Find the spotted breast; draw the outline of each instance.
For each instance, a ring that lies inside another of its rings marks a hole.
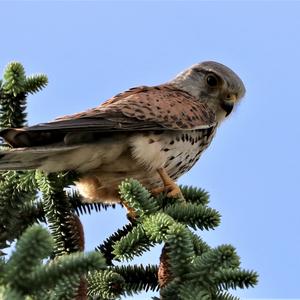
[[[142,135],[136,135],[132,137],[131,143],[132,153],[135,159],[142,165],[146,167],[151,171],[161,167],[164,167],[172,179],[175,180],[192,168],[199,158],[201,154],[210,144],[216,132],[216,125],[205,129],[174,131],[157,131],[146,133]]]
[[[168,146],[167,146],[161,150],[168,152],[169,154],[166,162],[165,167],[168,173],[172,179],[176,180],[185,173],[191,169],[198,160],[204,150],[208,147],[214,137],[216,130],[215,126],[207,129],[190,131],[183,131],[181,134],[177,133],[169,142]],[[174,147],[171,146],[174,145]]]

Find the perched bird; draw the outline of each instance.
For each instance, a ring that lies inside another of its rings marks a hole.
[[[175,181],[195,164],[201,154],[210,144],[220,123],[231,113],[234,107],[245,94],[245,88],[242,81],[231,69],[217,62],[209,61],[194,65],[176,76],[173,80],[161,85],[136,87],[115,96],[95,108],[79,113],[58,118],[51,122],[23,128],[14,128],[2,130],[0,134],[13,149],[0,152],[0,170],[42,169],[46,172],[55,172],[69,170],[77,171],[80,179],[76,184],[80,192],[87,202],[119,202],[118,185],[126,178],[135,178],[153,192],[167,191],[169,196],[175,197],[181,194]]]

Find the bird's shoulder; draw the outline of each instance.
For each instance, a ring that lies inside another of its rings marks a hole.
[[[179,89],[173,85],[169,84],[161,84],[163,85],[149,86],[139,86],[131,88],[112,97],[107,100],[100,105],[100,107],[104,107],[121,102],[129,98],[130,99],[143,100],[145,97],[150,102],[156,99],[160,98],[164,98],[168,101],[175,97],[179,98],[183,100],[184,99],[197,100],[193,96],[188,93],[184,91]]]

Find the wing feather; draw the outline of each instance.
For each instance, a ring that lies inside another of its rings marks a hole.
[[[58,142],[62,140],[66,134],[75,133],[94,132],[101,133],[127,131],[150,130],[192,130],[198,128],[207,128],[215,125],[215,114],[210,110],[208,106],[202,103],[189,94],[170,85],[162,85],[153,87],[138,87],[117,95],[95,108],[79,113],[58,118],[51,122],[20,129],[6,129],[0,132],[0,136],[14,147],[21,147]]]

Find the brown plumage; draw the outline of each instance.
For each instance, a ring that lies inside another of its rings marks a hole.
[[[237,75],[227,67],[215,62],[205,62],[191,67],[166,84],[152,87],[138,87],[117,95],[95,108],[79,113],[59,118],[51,122],[25,128],[3,130],[0,134],[14,149],[0,152],[0,169],[41,169],[47,172],[53,172],[65,170],[76,170],[81,176],[77,186],[87,201],[98,201],[109,202],[118,201],[117,187],[122,180],[131,177],[138,179],[150,189],[159,188],[162,180],[165,187],[173,197],[180,193],[174,181],[191,168],[210,143],[220,122],[230,113],[234,105],[244,94],[245,90],[242,82]]]

